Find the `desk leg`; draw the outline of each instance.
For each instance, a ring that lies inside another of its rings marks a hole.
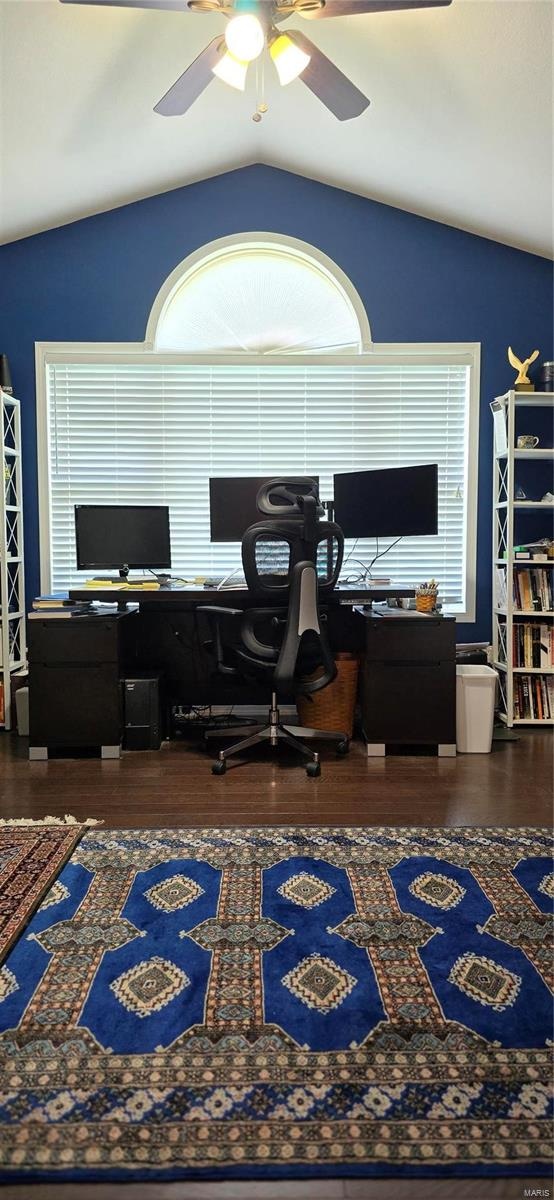
[[[367,742],[366,751],[368,757],[384,757],[386,754],[386,743],[371,743]]]
[[[456,743],[452,744],[438,744],[437,749],[437,753],[439,757],[456,757]]]
[[[121,755],[121,748],[119,744],[115,745],[101,745],[101,759],[119,759]]]

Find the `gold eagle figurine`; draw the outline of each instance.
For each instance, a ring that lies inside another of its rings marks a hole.
[[[534,386],[531,382],[527,374],[527,368],[539,357],[539,350],[535,350],[528,358],[522,361],[515,355],[511,347],[508,347],[508,359],[511,365],[518,373],[514,386],[516,390],[530,391],[534,390]]]

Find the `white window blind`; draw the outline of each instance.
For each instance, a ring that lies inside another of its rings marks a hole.
[[[75,567],[74,505],[79,504],[169,504],[173,573],[190,578],[204,573],[225,574],[240,564],[240,545],[210,545],[208,478],[228,475],[319,474],[321,498],[331,500],[333,472],[435,463],[439,464],[439,536],[406,538],[375,565],[375,571],[411,585],[434,576],[449,607],[464,611],[468,566],[466,559],[469,381],[470,367],[462,363],[399,362],[313,363],[305,359],[294,365],[265,360],[263,365],[235,362],[219,365],[174,361],[102,360],[92,355],[89,361],[53,361],[47,365],[47,415],[49,444],[51,585],[56,590],[78,583],[83,577]],[[354,558],[368,563],[376,552],[375,539],[359,540],[346,571],[356,573]],[[346,555],[354,545],[347,541]]]
[[[253,243],[230,246],[213,256],[209,254],[189,273],[185,271],[180,286],[174,290],[160,317],[156,331],[155,344],[157,350],[177,350],[183,353],[272,353],[345,352],[359,350],[361,330],[357,316],[343,289],[329,271],[290,245],[266,245]]]

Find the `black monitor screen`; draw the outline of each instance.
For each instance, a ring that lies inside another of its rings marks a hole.
[[[279,476],[275,473],[261,477],[227,477],[213,478],[209,479],[210,499],[210,525],[212,542],[240,542],[245,531],[258,521],[271,519],[259,512],[256,505],[257,493],[262,485],[277,477],[286,478],[286,473]],[[319,477],[311,474],[308,476],[319,486]]]
[[[78,569],[101,568],[119,568],[126,566],[133,568],[167,568],[171,566],[169,519],[169,510],[167,506],[77,505],[75,511],[77,563]]]
[[[428,465],[334,474],[334,516],[346,537],[393,537],[438,534],[437,493],[438,469],[436,465]]]

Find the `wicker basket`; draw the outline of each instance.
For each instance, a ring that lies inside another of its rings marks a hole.
[[[357,690],[357,683],[359,667],[359,659],[357,655],[345,652],[335,654],[337,676],[328,686],[308,696],[300,695],[297,699],[297,707],[301,725],[326,730],[342,732],[352,737]]]
[[[435,611],[437,605],[438,593],[438,589],[421,587],[416,589],[416,594],[415,598],[416,606],[416,611],[426,613]]]

